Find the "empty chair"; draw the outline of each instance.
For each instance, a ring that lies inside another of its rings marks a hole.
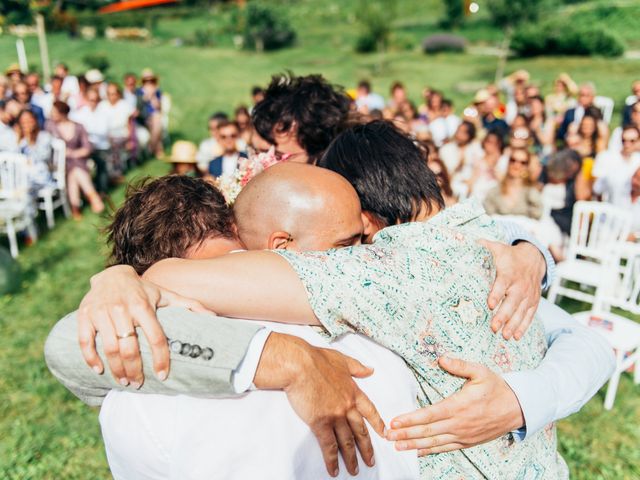
[[[70,217],[70,208],[67,195],[66,182],[66,145],[64,141],[60,139],[52,139],[51,146],[52,144],[53,156],[52,161],[54,168],[52,184],[42,188],[38,192],[38,208],[45,212],[48,227],[53,228],[55,224],[54,210],[61,206],[66,217]]]
[[[634,365],[634,380],[635,384],[640,384],[640,324],[629,319],[610,312],[612,306],[640,316],[640,245],[634,245],[633,252],[628,253],[628,259],[623,267],[621,276],[602,294],[598,298],[591,311],[578,313],[573,316],[580,322],[591,327],[605,337],[616,351],[616,368],[610,379],[605,399],[605,409],[610,410],[613,406],[621,374]]]
[[[0,222],[0,231],[8,235],[11,255],[16,258],[18,254],[17,232],[26,229],[33,240],[37,238],[32,201],[29,191],[27,164],[27,159],[24,155],[10,152],[0,152]]]
[[[593,304],[598,294],[602,293],[602,288],[615,282],[618,275],[622,248],[625,241],[628,236],[631,224],[631,213],[607,203],[579,201],[575,202],[568,248],[567,260],[558,264],[556,277],[550,288],[548,298],[554,304],[558,296],[565,296]],[[579,284],[576,288],[563,284],[566,280]],[[592,293],[585,291],[585,286],[596,290]]]

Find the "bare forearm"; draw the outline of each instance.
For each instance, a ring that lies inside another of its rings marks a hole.
[[[251,319],[257,319],[299,324],[320,325],[309,304],[305,289],[298,276],[286,260],[271,252],[260,251],[258,252],[242,252],[207,260],[168,259],[157,263],[144,273],[144,278],[162,287],[201,302],[208,308],[222,316]]]

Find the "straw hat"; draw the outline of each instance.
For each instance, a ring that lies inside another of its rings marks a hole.
[[[15,63],[11,64],[10,64],[5,71],[5,75],[10,75],[13,73],[21,73],[21,70],[19,64]]]
[[[514,72],[507,77],[508,81],[515,82],[520,81],[525,83],[529,83],[530,76],[529,72],[523,69]]]
[[[193,164],[197,163],[196,157],[197,151],[197,146],[192,142],[181,140],[174,143],[171,149],[171,153],[170,157],[163,160],[169,163],[184,163]]]
[[[91,84],[104,82],[104,77],[102,73],[97,69],[89,69],[85,74],[85,79]]]
[[[480,89],[476,94],[474,98],[474,104],[480,104],[486,102],[491,96],[490,92],[486,89]]]
[[[141,74],[141,79],[142,81],[147,80],[157,80],[157,77],[151,68],[144,68]]]

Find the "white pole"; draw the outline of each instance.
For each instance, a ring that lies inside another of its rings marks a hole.
[[[29,69],[28,64],[24,42],[22,38],[16,39],[16,46],[18,58],[19,66],[20,64],[20,69],[22,73],[27,73]]]
[[[42,14],[36,14],[36,21],[39,44],[40,53],[43,72],[43,79],[45,84],[50,84],[50,69],[48,49],[44,22],[44,18]]]

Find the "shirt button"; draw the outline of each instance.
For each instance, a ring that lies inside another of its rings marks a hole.
[[[190,353],[190,357],[192,358],[196,358],[200,356],[202,352],[202,351],[201,347],[197,345],[193,345]]]
[[[192,350],[192,346],[188,343],[183,343],[180,352],[181,355],[186,356],[190,355],[190,354]]]
[[[202,355],[201,355],[204,360],[210,360],[213,358],[214,354],[213,350],[210,348],[207,347],[202,350]]]
[[[172,353],[176,353],[177,354],[181,352],[182,345],[181,342],[177,341],[172,341],[170,344],[170,349]]]

